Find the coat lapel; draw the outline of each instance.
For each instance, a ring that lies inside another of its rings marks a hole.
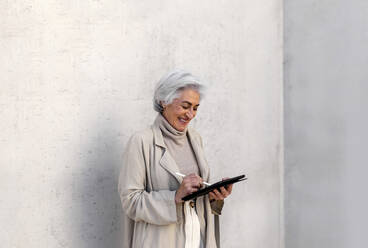
[[[178,181],[180,185],[183,179],[175,173],[180,171],[175,161],[169,153],[167,148],[163,140],[162,132],[159,128],[155,123],[152,127],[152,128],[154,135],[154,139],[155,145],[161,147],[158,149],[162,149],[162,155],[159,162],[162,167],[164,168],[178,180],[176,181]]]

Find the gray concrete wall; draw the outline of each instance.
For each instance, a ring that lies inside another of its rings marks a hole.
[[[368,240],[366,224],[368,220],[366,210],[368,206],[366,189],[368,189],[366,161],[367,147],[365,143],[368,137],[366,128],[368,123],[367,111],[368,75],[368,31],[368,2],[363,0],[343,1],[315,1],[301,0],[297,1],[287,0],[284,5],[285,29],[285,65],[284,69],[285,87],[285,206],[285,242],[287,248],[355,248],[366,247]]]
[[[241,0],[221,1],[74,1],[28,1],[0,1],[0,119],[0,205],[1,247],[56,247],[95,248],[119,246],[119,226],[120,204],[117,192],[117,178],[121,163],[121,156],[128,138],[134,132],[151,124],[155,116],[151,104],[152,89],[162,74],[175,67],[188,69],[209,83],[210,90],[200,109],[197,120],[192,123],[203,136],[209,161],[215,179],[246,173],[250,180],[234,187],[233,196],[227,200],[222,219],[222,247],[282,247],[280,211],[280,170],[282,163],[282,5],[280,0],[245,1]]]

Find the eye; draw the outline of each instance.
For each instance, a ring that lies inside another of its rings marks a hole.
[[[189,107],[191,106],[183,105],[182,104],[182,108],[187,109],[191,108]]]

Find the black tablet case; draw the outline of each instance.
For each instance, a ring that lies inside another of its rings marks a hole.
[[[199,190],[193,193],[182,198],[183,201],[187,201],[198,197],[207,194],[215,189],[221,190],[220,189],[220,187],[230,185],[228,184],[233,184],[241,181],[246,180],[245,175],[241,175],[236,177],[226,179],[215,183],[209,186]]]

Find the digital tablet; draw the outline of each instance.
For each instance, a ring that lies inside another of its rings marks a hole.
[[[246,180],[245,175],[241,175],[236,177],[225,179],[210,185],[193,193],[182,198],[183,201],[187,201],[207,194],[215,189],[221,190],[220,189],[220,187],[230,185],[228,184],[233,184],[241,181]]]

